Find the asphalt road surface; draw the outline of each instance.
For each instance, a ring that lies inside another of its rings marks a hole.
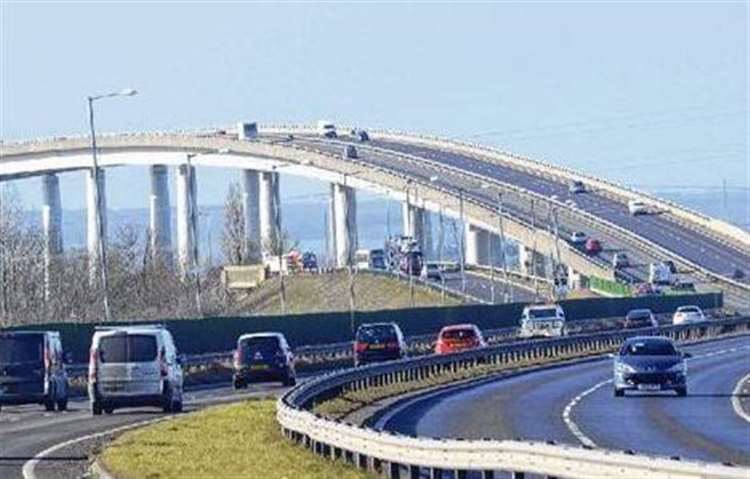
[[[451,393],[449,388],[444,395],[412,402],[390,418],[384,428],[402,433],[433,437],[549,440],[576,445],[587,444],[606,449],[623,450],[717,462],[750,465],[750,424],[736,413],[732,405],[732,395],[737,382],[750,371],[750,337],[746,336],[682,348],[695,356],[689,360],[688,396],[680,399],[670,392],[642,394],[630,393],[624,398],[614,398],[610,380],[612,376],[612,360],[606,358],[517,375]]]

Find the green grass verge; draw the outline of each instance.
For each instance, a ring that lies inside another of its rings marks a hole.
[[[349,282],[348,273],[340,271],[334,273],[317,275],[311,274],[291,275],[285,278],[286,300],[286,313],[303,313],[337,311],[347,311],[349,307]],[[408,282],[392,277],[361,272],[355,274],[355,298],[357,311],[411,308],[411,295]],[[281,285],[277,277],[268,280],[242,300],[243,304],[255,314],[280,314],[279,290]],[[441,293],[428,287],[415,284],[414,306],[425,306],[456,305],[462,303],[459,299],[447,294],[443,303]]]
[[[173,420],[125,433],[106,449],[100,457],[106,469],[120,479],[203,478],[269,478],[351,479],[372,477],[348,465],[321,458],[287,441],[280,433],[275,417],[276,411],[275,400],[252,400],[225,406],[217,406]]]

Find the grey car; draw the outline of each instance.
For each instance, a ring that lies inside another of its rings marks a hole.
[[[624,396],[626,390],[649,391],[656,391],[673,390],[680,396],[687,396],[687,364],[685,360],[692,355],[678,351],[670,339],[662,337],[640,337],[628,338],[614,357],[614,396],[619,397]]]

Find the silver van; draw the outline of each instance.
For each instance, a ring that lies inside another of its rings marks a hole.
[[[99,415],[103,412],[110,414],[117,408],[126,407],[153,406],[163,408],[164,412],[181,412],[183,404],[183,380],[182,361],[177,352],[171,333],[164,326],[144,325],[137,326],[97,328],[93,336],[90,354],[88,391],[92,415]]]

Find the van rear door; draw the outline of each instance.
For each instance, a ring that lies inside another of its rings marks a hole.
[[[161,393],[161,378],[159,350],[156,334],[129,334],[125,332],[118,332],[111,335],[103,336],[100,340],[97,353],[99,362],[98,377],[100,392],[106,395],[157,395]]]
[[[0,398],[7,397],[33,395],[44,395],[45,373],[44,355],[45,353],[44,334],[28,334],[0,333]]]

